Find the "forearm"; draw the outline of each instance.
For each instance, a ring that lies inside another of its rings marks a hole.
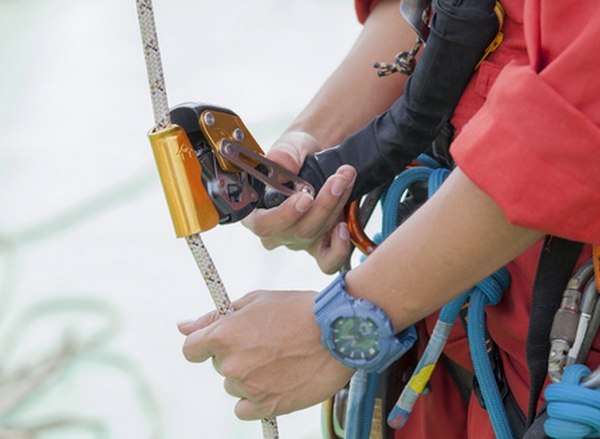
[[[288,129],[285,133],[296,132],[305,132],[311,134],[323,148],[338,145],[345,137],[359,129],[376,116],[386,110],[401,94],[407,77],[399,74],[382,78],[378,77],[373,67],[374,61],[391,61],[398,51],[410,49],[414,43],[416,35],[399,12],[399,0],[381,0],[368,17],[356,42],[346,57]]]
[[[509,224],[502,210],[460,170],[456,169],[433,197],[406,222],[400,227],[362,264],[346,274],[347,287],[350,294],[373,301],[390,315],[396,329],[400,330],[437,310],[469,288],[513,259],[542,237],[543,233],[526,229]]]

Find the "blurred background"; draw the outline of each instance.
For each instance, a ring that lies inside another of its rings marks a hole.
[[[0,0],[0,437],[83,438],[260,439],[260,422],[241,422],[233,414],[234,399],[224,393],[221,379],[210,364],[187,364],[181,353],[183,338],[176,330],[175,322],[196,317],[212,309],[212,301],[184,240],[176,239],[145,133],[154,125],[134,1]],[[345,54],[360,30],[351,0],[153,0],[170,104],[186,101],[201,101],[230,108],[240,115],[265,151],[306,103]],[[202,236],[233,299],[258,288],[321,289],[329,282],[306,255],[281,249],[270,252],[263,250],[258,240],[239,224],[209,230]],[[316,439],[320,437],[319,406],[279,418],[281,439]],[[22,431],[38,431],[37,436],[15,436]]]

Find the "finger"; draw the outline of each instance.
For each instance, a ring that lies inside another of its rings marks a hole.
[[[356,174],[355,169],[346,165],[341,167],[336,173],[328,179],[314,201],[309,207],[307,211],[285,230],[283,228],[286,224],[282,224],[282,230],[278,233],[271,236],[262,236],[261,241],[263,246],[268,249],[272,249],[283,244],[291,250],[307,250],[317,242],[318,242],[323,234],[328,232],[339,219],[342,211],[351,193]]]
[[[273,417],[269,410],[267,410],[261,406],[245,398],[241,398],[236,404],[234,410],[236,416],[240,419],[246,421],[259,420],[264,419],[268,417]]]
[[[329,240],[322,239],[317,245],[313,255],[317,261],[320,268],[325,274],[333,274],[337,272],[347,260],[351,248],[350,237],[348,227],[345,222],[340,222],[332,232]]]
[[[197,330],[188,335],[183,344],[182,351],[185,358],[190,362],[199,363],[206,361],[215,355],[215,347],[214,347],[209,334],[210,330],[210,327]]]
[[[208,326],[215,322],[219,317],[218,313],[215,310],[196,319],[192,319],[181,321],[176,324],[179,331],[184,335],[188,335],[193,332]]]
[[[314,201],[309,193],[300,192],[293,195],[276,208],[270,209],[258,209],[242,221],[242,224],[258,236],[267,239],[273,236],[278,235],[296,224],[302,216],[310,207]]]
[[[315,202],[304,217],[305,221],[315,223],[319,222],[324,223],[326,218],[331,218],[333,222],[337,217],[336,213],[339,213],[346,203],[350,195],[356,176],[356,172],[353,167],[347,165],[343,165],[331,176],[326,181],[315,199]]]
[[[271,149],[267,154],[267,158],[277,163],[293,173],[297,174],[301,166],[302,160],[301,162],[296,149],[291,148],[287,148],[281,147],[276,149]]]
[[[224,353],[229,351],[236,342],[236,323],[240,323],[236,318],[237,312],[224,315],[220,315],[217,311],[212,311],[195,321],[188,323],[184,323],[180,330],[182,331],[191,331],[184,342],[182,350],[186,359],[191,362],[203,362],[214,356],[216,362],[215,367],[218,372],[220,368],[218,364],[219,356]],[[256,296],[256,292],[250,292],[232,303],[232,308],[237,311],[242,310],[247,304],[252,302]]]
[[[322,145],[309,133],[298,131],[290,132],[288,131],[280,138],[276,142],[267,154],[267,157],[280,164],[286,167],[292,172],[297,173],[308,155],[316,153],[322,150]],[[287,153],[288,158],[282,156]]]
[[[338,169],[338,171],[326,181],[323,187],[315,199],[313,204],[306,213],[296,225],[296,232],[298,237],[307,239],[315,236],[320,232],[330,230],[337,220],[351,194],[353,185],[355,180],[356,172],[351,166],[345,165]]]
[[[225,378],[223,385],[226,392],[228,394],[234,397],[241,398],[245,398],[247,395],[244,394],[241,389],[238,382],[236,380],[229,378]]]

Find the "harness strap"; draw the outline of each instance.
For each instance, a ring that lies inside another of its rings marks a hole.
[[[544,242],[533,287],[531,311],[526,347],[527,364],[529,368],[530,384],[529,406],[527,420],[527,426],[532,425],[536,415],[538,402],[543,385],[545,381],[550,344],[548,342],[548,336],[550,332],[554,314],[560,306],[563,291],[569,280],[584,244],[552,236],[547,236]]]
[[[544,430],[544,424],[548,418],[548,414],[546,410],[546,405],[544,405],[531,425],[527,429],[521,439],[547,439],[548,437]]]

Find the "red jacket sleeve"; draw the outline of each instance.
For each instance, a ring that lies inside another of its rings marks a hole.
[[[360,23],[364,23],[369,14],[373,8],[378,2],[380,0],[355,0],[355,7],[358,19]]]
[[[596,0],[581,0],[574,2],[550,2],[542,0],[525,0],[525,34],[530,64],[525,66],[510,64],[503,69],[491,90],[483,107],[467,124],[452,146],[452,153],[459,167],[502,208],[511,223],[571,239],[591,243],[600,243],[600,58],[597,47],[600,36],[600,9]]]

